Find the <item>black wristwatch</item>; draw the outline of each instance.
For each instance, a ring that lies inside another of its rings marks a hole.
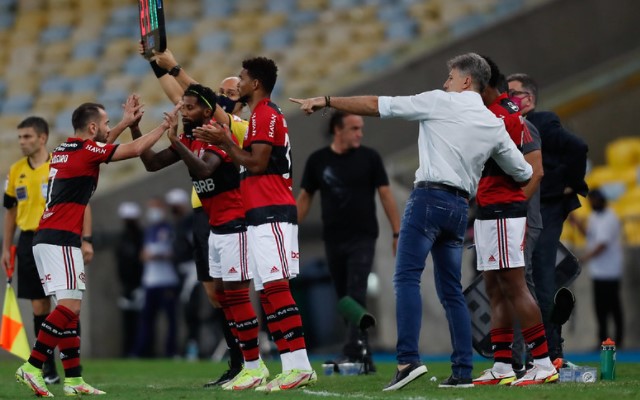
[[[92,244],[93,241],[92,236],[82,236],[82,241]]]
[[[172,68],[168,71],[168,74],[175,77],[179,74],[182,67],[180,64],[178,64]]]

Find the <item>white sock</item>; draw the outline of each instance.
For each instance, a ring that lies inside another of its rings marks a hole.
[[[510,364],[505,363],[501,362],[495,362],[493,366],[492,370],[500,374],[506,374],[513,371],[512,365]]]
[[[291,352],[286,352],[288,353],[284,353],[280,354],[281,361],[282,365],[282,373],[287,372],[293,369],[293,361],[291,356]]]
[[[312,369],[308,357],[306,349],[301,349],[290,353],[292,358],[293,366],[296,369],[308,371]]]
[[[258,369],[260,365],[260,358],[256,359],[258,360],[250,361],[245,361],[244,365],[246,369]]]

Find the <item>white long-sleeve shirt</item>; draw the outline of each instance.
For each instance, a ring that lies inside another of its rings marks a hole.
[[[511,139],[504,127],[504,123],[485,106],[480,95],[474,91],[450,92],[435,90],[412,96],[384,97],[378,97],[378,107],[381,118],[397,117],[402,119],[419,121],[419,135],[418,139],[419,165],[415,175],[415,182],[424,181],[446,184],[464,190],[473,195],[476,191],[483,167],[488,158],[492,157],[505,172],[519,182],[524,182],[532,177],[532,169]]]

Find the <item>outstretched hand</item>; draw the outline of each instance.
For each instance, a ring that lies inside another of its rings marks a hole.
[[[219,145],[225,142],[231,138],[231,133],[228,126],[225,124],[213,123],[215,124],[206,124],[200,127],[194,128],[193,132],[195,137],[200,140],[204,142],[216,145]]]
[[[179,111],[183,104],[183,102],[179,101],[171,112],[167,113],[165,111],[164,116],[165,121],[168,125],[167,137],[168,137],[170,141],[178,140],[178,136],[177,132],[178,126],[178,115]]]
[[[167,131],[168,129],[167,135],[171,141],[173,135],[177,139],[178,114],[183,105],[183,101],[182,100],[178,102],[170,112],[164,112],[164,119],[162,125]]]
[[[290,101],[300,105],[300,109],[308,115],[310,115],[314,112],[327,106],[325,97],[316,97],[312,98],[302,99],[293,98],[289,98]]]
[[[134,127],[138,125],[144,113],[144,109],[143,108],[144,104],[140,102],[140,97],[136,94],[130,94],[123,105],[123,116],[122,120],[126,126],[130,127]]]

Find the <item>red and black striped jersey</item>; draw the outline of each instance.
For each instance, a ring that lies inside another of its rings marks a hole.
[[[181,142],[195,154],[197,158],[202,158],[205,152],[210,152],[220,158],[222,162],[210,176],[202,180],[191,175],[193,186],[203,207],[209,218],[209,223],[213,232],[217,234],[233,233],[246,230],[243,201],[240,191],[240,176],[237,168],[225,151],[216,146],[205,143],[183,133],[179,138]]]
[[[47,195],[45,208],[40,221],[38,231],[35,236],[34,243],[43,243],[66,246],[80,247],[85,209],[98,184],[100,164],[110,161],[118,145],[98,143],[92,140],[85,140],[75,137],[71,137],[66,141],[55,148],[52,154],[49,171]]]
[[[496,213],[503,217],[509,217],[526,216],[526,197],[520,185],[510,176],[504,172],[491,157],[484,165],[476,196],[478,207],[478,214],[481,219],[491,218],[491,214]],[[539,149],[534,142],[524,121],[516,105],[510,101],[506,93],[503,93],[488,107],[495,115],[503,120],[505,127],[511,138],[523,154]]]
[[[254,174],[241,166],[241,189],[245,206],[247,224],[252,225],[258,225],[271,222],[282,222],[297,223],[296,203],[292,191],[292,173],[291,150],[286,121],[279,107],[266,98],[257,104],[250,118],[248,131],[244,141],[244,150],[251,152],[252,144],[269,144],[272,148],[267,167],[263,173]]]

